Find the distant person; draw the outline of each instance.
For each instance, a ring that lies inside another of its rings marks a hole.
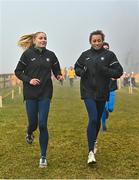
[[[67,68],[65,66],[64,71],[64,80],[68,79],[67,78]]]
[[[75,72],[74,68],[71,66],[68,71],[68,76],[70,84],[70,87],[73,87],[74,80],[76,75]]]
[[[18,45],[22,47],[25,50],[20,58],[20,59],[15,70],[15,73],[18,78],[23,81],[23,95],[26,102],[26,110],[28,118],[28,124],[26,140],[28,144],[32,144],[34,137],[33,133],[36,129],[39,124],[39,142],[41,151],[40,156],[39,166],[42,168],[47,166],[46,154],[48,142],[48,131],[47,127],[48,115],[50,107],[51,97],[52,99],[53,87],[51,77],[51,69],[58,81],[62,79],[60,67],[59,62],[55,54],[51,50],[46,49],[47,41],[47,35],[43,32],[35,32],[37,33],[22,36],[18,42]]]
[[[105,104],[108,98],[109,94],[109,86],[110,78],[115,78],[115,79],[119,78],[122,74],[123,73],[123,69],[114,53],[103,48],[104,36],[103,32],[99,30],[98,30],[91,32],[89,39],[90,45],[91,43],[91,48],[82,53],[75,64],[75,69],[76,75],[81,77],[80,87],[81,93],[81,97],[84,101],[88,114],[89,121],[87,130],[88,146],[89,153],[87,162],[88,164],[92,163],[96,163],[95,154],[95,145],[98,135],[101,123],[101,119]]]
[[[117,84],[117,80],[112,78],[110,79],[109,90],[109,97],[107,101],[106,102],[102,116],[102,129],[103,131],[107,131],[106,123],[106,119],[107,120],[109,116],[109,112],[113,112],[115,103],[115,90],[119,89],[118,88]],[[109,44],[106,42],[103,43],[103,48],[105,48],[105,49],[109,50]]]
[[[61,69],[61,74],[63,78],[60,82],[60,83],[63,87],[64,81],[64,69]]]
[[[124,71],[123,78],[123,87],[127,87],[129,84],[129,77],[127,73],[125,72]]]
[[[137,86],[136,85],[135,76],[133,71],[131,74],[131,82],[133,87]]]
[[[129,76],[128,80],[129,94],[132,94],[133,93],[133,89],[136,85],[135,84],[135,79],[133,71],[131,74],[129,74],[128,78]]]

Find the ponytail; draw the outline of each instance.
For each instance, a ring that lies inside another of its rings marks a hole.
[[[20,37],[19,42],[18,40],[17,45],[24,49],[27,49],[33,46],[33,42],[34,34],[27,34],[29,35],[24,35]]]

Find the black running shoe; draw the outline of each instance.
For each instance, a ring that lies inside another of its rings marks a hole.
[[[107,131],[107,127],[105,126],[103,126],[102,129],[103,132],[106,132]]]
[[[26,141],[28,144],[32,144],[32,143],[34,139],[34,138],[33,134],[29,135],[28,133],[26,136]]]

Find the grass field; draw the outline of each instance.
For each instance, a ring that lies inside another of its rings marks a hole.
[[[54,95],[52,100],[48,123],[49,131],[48,162],[48,167],[44,169],[39,169],[38,166],[40,153],[38,141],[38,131],[35,132],[35,138],[34,142],[31,146],[26,144],[25,140],[27,120],[24,106],[22,96],[17,94],[16,98],[13,100],[8,97],[3,101],[4,107],[0,109],[0,179],[7,178],[18,179],[22,178],[27,179],[101,179],[118,179],[132,179],[139,178],[139,89],[133,91],[132,95],[128,94],[128,89],[122,89],[117,92],[115,110],[111,115],[107,123],[108,130],[106,133],[100,132],[98,140],[98,151],[96,156],[97,164],[91,167],[86,164],[88,151],[87,146],[86,130],[87,124],[87,114],[83,103],[80,99],[79,88],[79,82],[76,82],[75,86],[71,89],[67,83],[62,87],[56,82],[54,86]]]

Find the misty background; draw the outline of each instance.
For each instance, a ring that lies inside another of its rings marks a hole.
[[[103,31],[105,35],[105,40],[110,44],[110,48],[117,56],[125,71],[139,73],[139,0],[62,0],[0,0],[0,74],[5,73],[13,73],[17,63],[23,51],[16,44],[21,35],[42,31],[46,33],[48,38],[48,42],[47,49],[54,51],[58,58],[62,67],[68,67],[73,65],[82,52],[90,48],[89,40],[89,34],[93,31],[98,29]]]

